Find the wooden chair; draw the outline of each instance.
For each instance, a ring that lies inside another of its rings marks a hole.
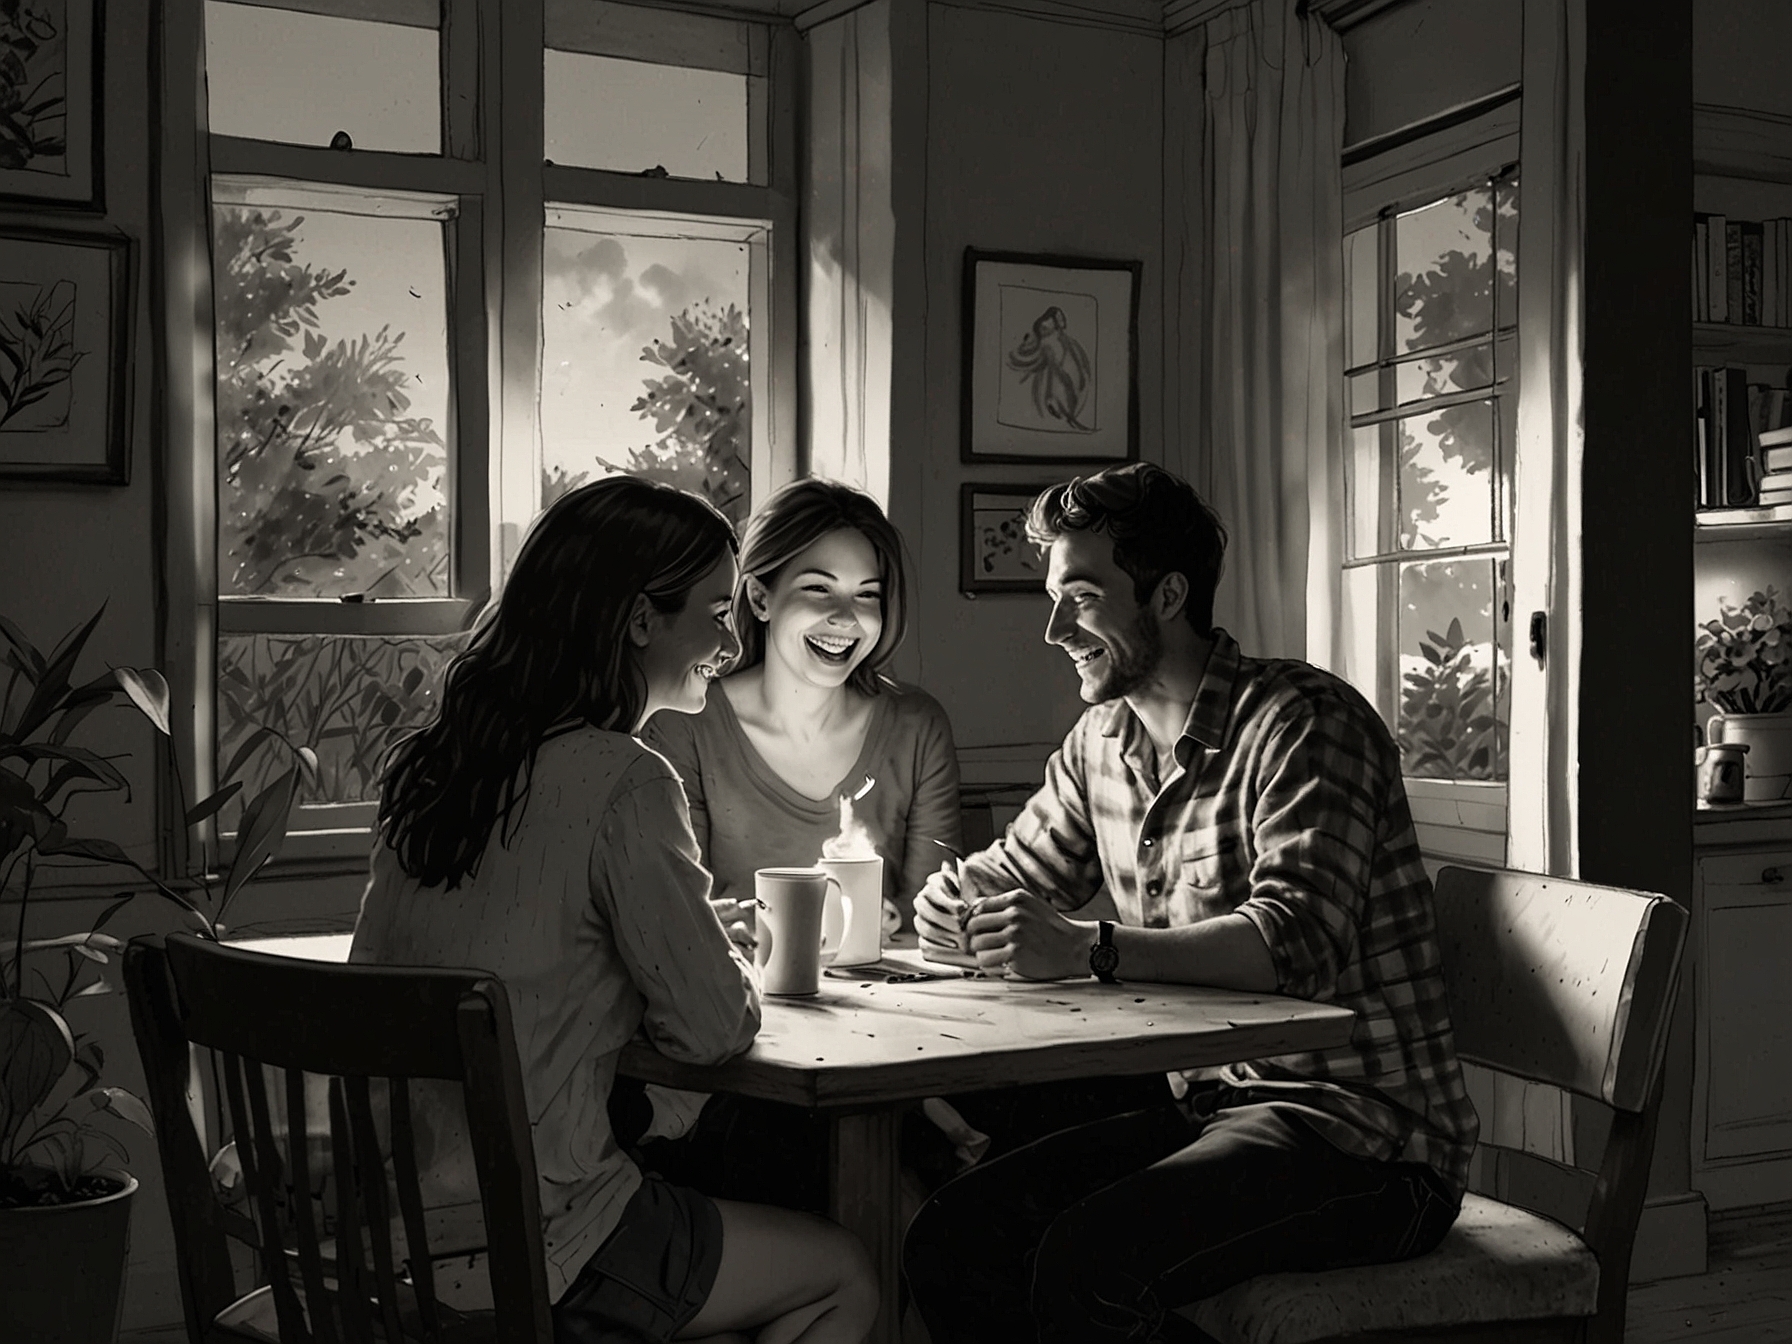
[[[185,933],[134,939],[125,952],[124,971],[133,1025],[148,1082],[177,1251],[185,1314],[193,1344],[280,1341],[330,1344],[489,1341],[499,1344],[545,1344],[552,1340],[534,1158],[508,1004],[501,983],[485,972],[330,964],[235,950]],[[483,1214],[472,1229],[423,1208],[412,1116],[413,1080],[441,1080],[462,1086]],[[248,1199],[248,1217],[220,1197],[209,1170],[198,1062],[206,1050],[216,1062]],[[463,1312],[443,1302],[437,1279],[452,1256],[462,1278],[475,1248],[488,1256],[489,1308]],[[306,1075],[328,1079],[328,1142],[307,1133]],[[230,1237],[257,1248],[260,1286],[245,1291],[232,1267]],[[329,1164],[333,1206],[322,1216],[313,1191],[320,1160]]]
[[[1570,1091],[1610,1107],[1611,1127],[1579,1229],[1479,1194],[1466,1195],[1460,1216],[1437,1249],[1407,1262],[1313,1274],[1279,1273],[1259,1276],[1180,1312],[1222,1344],[1299,1344],[1433,1339],[1620,1344],[1623,1334],[1631,1249],[1646,1190],[1661,1095],[1661,1068],[1677,987],[1688,912],[1664,897],[1523,873],[1447,867],[1436,882],[1437,923],[1457,1051],[1463,1061]]]

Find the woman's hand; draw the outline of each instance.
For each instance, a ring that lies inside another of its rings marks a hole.
[[[1005,972],[1010,976],[1035,980],[1052,980],[1088,974],[1089,950],[1094,941],[1092,924],[1069,920],[1042,898],[1017,888],[978,902],[968,925],[969,945],[985,972]]]
[[[755,903],[752,899],[718,898],[711,897],[709,901],[730,940],[751,963],[758,943],[753,928],[746,915],[754,909]]]

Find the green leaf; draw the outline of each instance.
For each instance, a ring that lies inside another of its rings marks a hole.
[[[241,744],[220,777],[226,780],[234,780],[244,764],[256,748],[273,735],[273,730],[264,725],[256,728]]]
[[[238,835],[237,849],[231,864],[218,914],[220,918],[235,895],[254,875],[266,861],[277,853],[285,837],[295,793],[298,772],[295,767],[281,775],[251,801],[246,809]]]
[[[101,929],[121,910],[135,900],[137,894],[131,891],[118,895],[111,904],[107,906],[95,920],[91,928],[96,932]]]
[[[69,676],[86,642],[105,609],[103,605],[82,625],[71,631],[53,653],[28,702],[15,731],[19,739],[27,738],[54,713],[69,689]]]
[[[123,849],[114,842],[98,838],[81,838],[65,835],[52,839],[38,842],[38,850],[43,855],[71,855],[96,861],[136,866]]]
[[[18,997],[0,1004],[0,1130],[9,1127],[42,1103],[73,1062],[74,1039],[65,1019],[50,1005],[39,1000]]]
[[[158,670],[117,667],[114,671],[120,687],[138,708],[164,736],[171,736],[169,711],[170,695],[166,680]]]
[[[136,1095],[124,1089],[115,1087],[97,1088],[87,1094],[95,1108],[106,1110],[134,1124],[152,1136],[155,1132],[153,1118],[147,1105]]]
[[[238,779],[203,799],[187,812],[185,820],[190,827],[218,813],[226,804],[242,790],[244,782]]]
[[[46,665],[44,657],[17,625],[7,618],[0,616],[0,634],[18,655],[34,683],[42,678]]]

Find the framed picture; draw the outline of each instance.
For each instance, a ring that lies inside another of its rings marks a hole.
[[[1133,460],[1138,454],[1137,317],[1141,264],[967,250],[964,263],[964,352],[961,453],[964,462],[1036,462],[1095,463]]]
[[[31,0],[23,4],[0,4],[0,108],[7,109],[0,117],[0,201],[103,210],[101,171],[103,0]]]
[[[1045,554],[1026,537],[1025,524],[1026,511],[1045,485],[964,483],[960,495],[960,590],[967,594],[992,593],[1044,593],[1047,562]]]
[[[132,244],[125,237],[0,228],[0,483],[23,481],[125,484],[128,476],[127,410],[132,283]]]

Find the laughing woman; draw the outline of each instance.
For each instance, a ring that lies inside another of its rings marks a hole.
[[[738,651],[731,615],[737,572],[733,529],[718,512],[692,494],[617,476],[569,493],[542,515],[521,551],[495,614],[449,668],[438,718],[399,747],[385,782],[373,869],[355,933],[351,961],[484,968],[501,976],[510,998],[536,1157],[555,1337],[559,1343],[718,1337],[842,1344],[863,1339],[876,1313],[877,1291],[863,1248],[838,1226],[805,1214],[711,1198],[639,1170],[614,1139],[607,1112],[619,1052],[640,1026],[669,1057],[715,1063],[747,1047],[761,1020],[755,981],[706,901],[710,890],[677,778],[635,735],[651,713],[686,715],[702,710],[713,672]],[[438,1092],[419,1097],[418,1140],[432,1204],[478,1199],[459,1100]]]
[[[949,723],[937,700],[886,673],[906,629],[906,577],[899,534],[870,495],[841,483],[811,478],[782,487],[749,519],[743,539],[735,614],[742,652],[699,714],[657,714],[643,739],[666,757],[684,783],[695,834],[720,899],[752,897],[756,868],[813,863],[840,828],[840,802],[873,783],[851,806],[883,861],[884,897],[900,911],[911,912],[913,895],[949,852],[962,849],[956,753]],[[651,1166],[717,1194],[814,1210],[824,1201],[826,1137],[809,1113],[723,1094],[712,1097],[653,1088],[618,1094],[618,1131],[650,1140],[639,1150]],[[903,1143],[912,1168],[949,1170],[956,1158],[947,1145],[925,1127],[905,1126]]]
[[[886,672],[906,630],[906,578],[899,535],[872,497],[842,483],[805,478],[775,492],[748,522],[743,539],[735,614],[742,652],[700,714],[655,716],[644,739],[670,761],[685,783],[695,833],[721,898],[751,896],[756,868],[813,862],[840,827],[840,800],[875,782],[852,806],[884,861],[884,896],[900,911],[910,911],[913,895],[948,853],[941,844],[961,849],[957,760],[949,722],[939,703],[919,688],[897,684]]]

